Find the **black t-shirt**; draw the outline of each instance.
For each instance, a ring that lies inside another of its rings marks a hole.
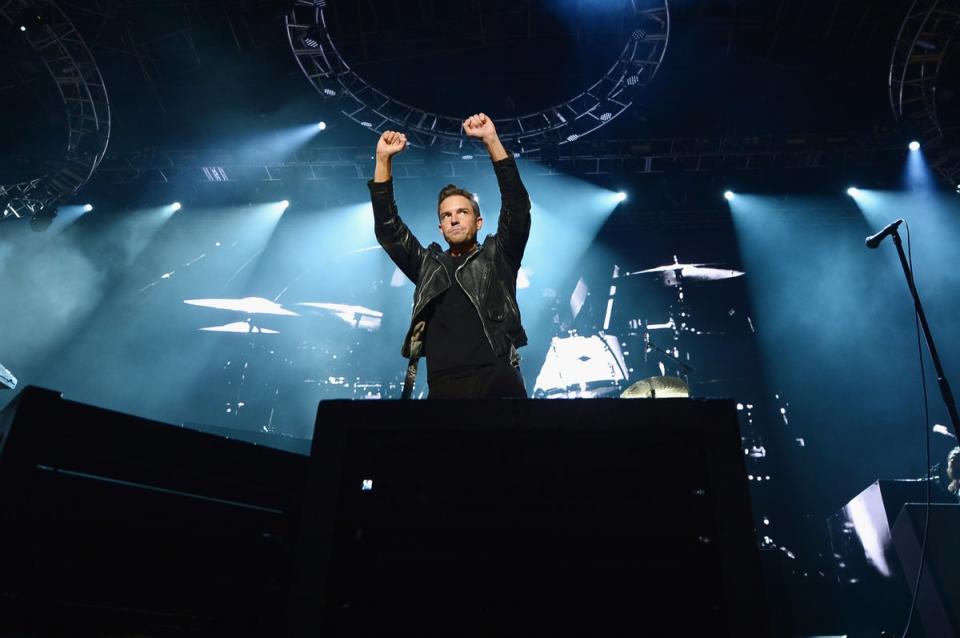
[[[495,361],[495,355],[487,338],[477,309],[455,278],[455,271],[466,261],[468,254],[452,258],[453,264],[450,274],[452,283],[451,287],[431,303],[431,314],[428,315],[424,354],[427,362],[428,380],[456,373],[469,368],[491,364]]]

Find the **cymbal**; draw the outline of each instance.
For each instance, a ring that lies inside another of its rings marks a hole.
[[[625,276],[640,274],[663,272],[682,270],[688,268],[698,268],[709,265],[711,264],[683,264],[676,262],[675,263],[659,266],[653,268],[637,271],[625,273]]]
[[[660,266],[644,270],[626,273],[626,276],[641,274],[662,274],[667,285],[674,285],[677,280],[682,279],[693,281],[714,281],[728,279],[743,276],[746,272],[729,269],[716,268],[706,264],[676,264]]]
[[[295,304],[307,308],[314,312],[335,317],[354,328],[363,328],[369,331],[377,330],[382,326],[383,312],[357,305],[322,302],[302,302]]]
[[[743,276],[746,272],[729,269],[723,269],[708,267],[692,267],[680,269],[680,274],[683,279],[695,281],[714,281],[728,279]]]
[[[621,394],[621,398],[689,398],[689,388],[686,382],[679,377],[663,376],[656,376],[647,379],[643,379],[632,384]]]
[[[218,309],[244,312],[250,314],[262,314],[286,316],[300,316],[296,313],[285,309],[281,305],[267,299],[258,297],[246,297],[241,299],[223,298],[201,299],[192,299],[184,300],[185,304]]]
[[[202,331],[235,333],[246,334],[254,333],[265,334],[279,334],[278,331],[253,325],[244,321],[226,324],[221,326],[212,326],[198,329]]]
[[[321,302],[301,302],[296,304],[297,305],[316,309],[329,311],[335,313],[349,313],[357,315],[362,315],[371,317],[382,318],[383,312],[356,305]]]

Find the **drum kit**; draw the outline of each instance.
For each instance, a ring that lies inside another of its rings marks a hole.
[[[283,418],[282,414],[299,409],[300,403],[315,411],[317,401],[324,399],[366,399],[385,398],[399,393],[399,380],[370,379],[361,355],[367,334],[380,330],[384,316],[383,312],[360,305],[318,301],[305,301],[286,304],[260,297],[185,299],[184,304],[192,307],[212,309],[219,316],[229,312],[228,322],[198,327],[201,332],[236,334],[240,340],[226,352],[230,353],[222,368],[225,394],[222,398],[223,412],[228,420],[252,421],[264,432],[285,430],[283,421],[312,423],[312,414],[302,414],[295,418]]]
[[[718,334],[714,331],[696,329],[687,290],[691,284],[710,284],[743,276],[744,272],[706,263],[681,263],[675,255],[674,262],[635,271],[624,271],[614,265],[602,322],[598,319],[584,331],[570,330],[553,337],[534,388],[533,396],[540,398],[606,397],[613,398],[674,398],[691,396],[691,387],[707,381],[697,370],[691,342],[702,335]],[[643,304],[645,316],[622,317],[623,312],[615,312],[621,299],[637,297],[637,285],[641,283],[670,293],[666,295],[653,295],[655,302]],[[584,304],[585,289],[582,279],[571,300],[571,307],[576,313]]]
[[[217,318],[228,312],[227,322],[208,321],[197,330],[205,332],[237,336],[238,342],[222,369],[226,388],[225,412],[232,420],[245,413],[265,431],[284,427],[282,421],[310,421],[312,414],[276,420],[275,411],[292,411],[291,403],[315,408],[317,400],[395,398],[402,387],[401,365],[387,366],[379,354],[383,344],[368,335],[381,329],[385,313],[362,305],[311,300],[280,304],[279,297],[271,300],[262,297],[185,299],[184,305],[208,309]],[[682,263],[674,256],[674,262],[629,272],[614,265],[604,311],[587,322],[579,321],[580,330],[565,330],[552,338],[531,396],[546,398],[600,397],[621,398],[656,398],[689,397],[707,382],[692,342],[717,331],[696,329],[688,291],[695,288],[698,293],[723,281],[742,276],[743,272],[705,263]],[[589,293],[581,280],[569,305],[576,316]],[[642,289],[656,289],[655,302],[643,302],[641,311],[633,310]],[[262,414],[249,414],[254,405]]]

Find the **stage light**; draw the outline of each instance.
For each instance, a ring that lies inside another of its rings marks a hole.
[[[320,131],[324,131],[327,127],[326,123],[324,121],[320,121],[318,124],[318,127]]]
[[[732,191],[728,190],[724,192],[724,197],[727,201],[731,201],[734,199],[735,195]]]
[[[94,207],[91,204],[87,204],[83,206],[83,212],[88,212],[92,211]]]
[[[283,212],[284,211],[290,206],[290,202],[287,200],[282,200],[280,203],[280,208]]]
[[[856,187],[849,187],[846,192],[849,196],[854,197],[859,194],[859,189]]]
[[[627,193],[622,191],[617,193],[616,192],[615,199],[617,202],[622,202],[626,200],[627,198]]]
[[[173,202],[172,206],[171,207],[174,212],[181,210],[182,206],[183,205],[179,202]]]
[[[921,146],[919,142],[917,141],[911,141],[909,145],[909,150],[914,151],[919,151]]]
[[[25,32],[27,31],[27,27],[23,25],[20,26],[20,30],[21,32]]]

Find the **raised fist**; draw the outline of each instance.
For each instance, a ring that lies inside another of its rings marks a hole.
[[[407,145],[407,139],[405,135],[401,133],[393,131],[385,131],[381,136],[378,142],[376,150],[377,155],[384,157],[391,157],[403,151]]]
[[[495,138],[497,134],[492,119],[482,113],[469,116],[463,123],[463,128],[468,137],[484,140]]]

